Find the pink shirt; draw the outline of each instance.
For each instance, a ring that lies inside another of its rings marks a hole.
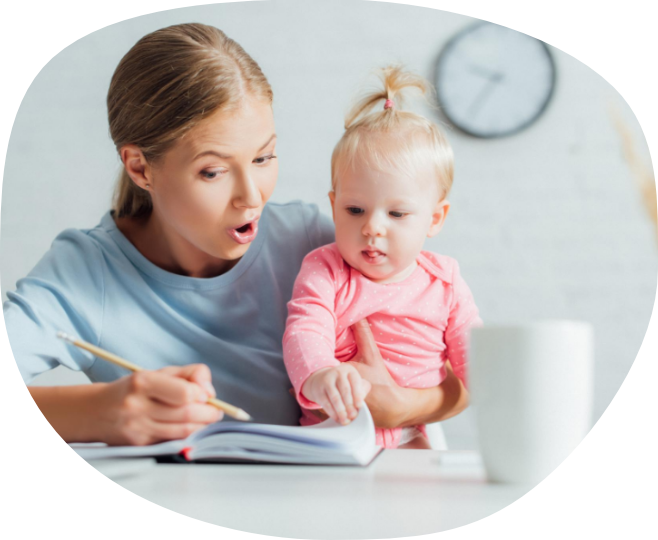
[[[317,404],[306,399],[301,392],[302,385],[314,371],[352,359],[357,351],[351,325],[367,317],[375,340],[390,373],[398,385],[415,388],[427,388],[439,385],[446,377],[445,361],[449,360],[456,375],[466,384],[466,366],[469,329],[481,323],[471,292],[459,273],[458,263],[450,257],[422,251],[417,258],[418,266],[411,275],[399,283],[379,284],[368,279],[344,262],[335,243],[319,248],[306,255],[294,286],[292,298],[288,305],[288,317],[283,340],[284,361],[298,400],[304,410],[301,425],[311,425],[320,420],[307,410],[320,408]],[[402,428],[386,429],[377,428],[378,443],[387,448],[397,447]]]

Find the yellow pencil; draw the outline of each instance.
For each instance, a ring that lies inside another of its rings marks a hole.
[[[100,358],[133,372],[143,371],[143,368],[137,365],[89,343],[75,338],[61,331],[57,333],[57,337],[75,346],[85,350]],[[207,403],[216,407],[232,417],[244,421],[249,421],[253,419],[247,412],[237,407],[215,398],[208,398]]]

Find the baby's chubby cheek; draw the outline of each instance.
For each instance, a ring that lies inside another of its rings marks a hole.
[[[337,226],[335,237],[337,248],[342,257],[346,260],[350,259],[355,260],[362,255],[361,253],[367,245],[367,240],[362,235],[358,235],[352,231],[341,231]]]

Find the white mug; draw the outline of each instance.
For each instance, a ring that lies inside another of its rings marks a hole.
[[[470,363],[470,387],[477,425],[481,452],[489,481],[498,482],[537,484],[553,471],[581,441],[591,427],[593,395],[593,327],[585,322],[555,320],[507,326],[488,326],[473,329],[471,336]]]

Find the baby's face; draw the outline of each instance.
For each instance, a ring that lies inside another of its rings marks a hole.
[[[338,179],[335,192],[330,193],[336,230],[337,248],[346,262],[371,280],[382,283],[395,282],[406,278],[416,266],[415,261],[423,246],[425,238],[439,232],[449,208],[447,201],[440,201],[440,192],[435,175],[429,166],[415,174],[412,178],[397,171],[381,172],[368,167],[357,160],[354,167]]]

